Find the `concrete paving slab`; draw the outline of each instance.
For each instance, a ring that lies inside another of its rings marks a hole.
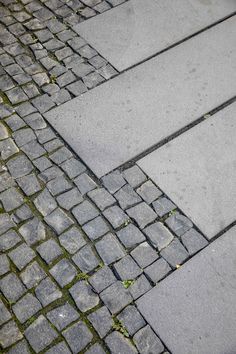
[[[236,330],[236,278],[235,274],[236,254],[236,226],[218,239],[180,268],[165,279],[137,301],[138,309],[173,354],[231,354],[235,353],[236,343],[236,338],[235,334]]]
[[[115,67],[118,71],[122,71],[138,63],[210,25],[214,23],[236,11],[236,4],[235,0],[171,0],[130,0],[122,5],[82,23],[78,24],[74,28],[77,33],[87,40],[89,44],[93,47]]]
[[[86,163],[98,177],[102,176],[141,153],[148,148],[197,119],[202,115],[234,96],[236,91],[236,72],[235,68],[236,58],[236,38],[235,34],[236,18],[234,17],[208,30],[172,49],[126,72],[82,95],[56,108],[45,114],[46,118],[74,150]]]
[[[177,138],[140,160],[138,164],[178,206],[198,227],[206,236],[209,240],[219,232],[236,220],[236,119],[236,103],[234,103],[183,134]]]

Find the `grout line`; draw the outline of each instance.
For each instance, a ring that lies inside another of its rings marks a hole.
[[[174,133],[165,138],[160,141],[128,161],[109,172],[107,174],[117,169],[123,170],[134,165],[137,161],[151,153],[179,136],[201,123],[207,119],[206,116],[210,116],[209,118],[213,116],[217,113],[233,103],[236,102],[236,96],[234,96],[219,106],[218,106],[210,111],[209,111],[186,126],[178,130]]]
[[[115,69],[121,74],[126,72],[158,56],[163,53],[168,51],[173,48],[183,43],[210,29],[227,20],[235,16],[236,15],[236,11],[234,11],[234,12],[209,25],[194,33],[178,41],[171,45],[152,55],[127,68],[123,70],[119,71],[116,67]]]

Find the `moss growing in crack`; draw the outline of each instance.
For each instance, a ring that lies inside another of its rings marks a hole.
[[[89,275],[86,273],[81,272],[83,273],[78,273],[75,278],[75,280],[88,280],[89,279]]]
[[[123,335],[128,338],[129,336],[129,334],[127,330],[120,320],[116,319],[118,318],[113,318],[113,322],[112,327],[114,330],[118,331]]]
[[[123,286],[127,289],[128,288],[133,284],[134,284],[134,280],[130,279],[132,280],[126,280],[122,281]]]
[[[57,79],[55,75],[51,75],[50,78],[50,82],[51,84],[55,84],[57,80]]]

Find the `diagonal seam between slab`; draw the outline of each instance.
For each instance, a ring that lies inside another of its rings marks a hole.
[[[236,177],[236,124],[235,120],[236,110],[236,101],[211,117],[187,131],[170,142],[138,161],[138,164],[142,169],[170,198],[195,224],[208,239],[212,238],[236,220],[236,187],[235,183]]]
[[[236,91],[235,51],[231,49],[235,47],[234,29],[236,21],[235,16],[170,50],[144,63],[129,71],[122,74],[77,98],[45,114],[46,118],[71,147],[98,177],[102,176],[126,162],[167,137],[191,123],[207,112],[234,96]]]
[[[158,0],[130,0],[122,5],[89,20],[74,26],[74,30],[85,39],[120,72],[136,65],[164,50],[177,44],[191,36],[195,35],[233,14],[236,10],[236,5],[234,1],[230,0],[224,3],[220,0],[213,0],[210,2],[204,2],[201,0],[179,0],[178,3],[173,0],[160,1]]]

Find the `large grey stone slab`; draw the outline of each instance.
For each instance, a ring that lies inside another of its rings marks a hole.
[[[172,49],[132,69],[47,113],[46,118],[68,143],[89,166],[98,177],[102,176],[173,133],[192,122],[203,114],[219,105],[235,95],[236,89],[236,72],[235,68],[236,56],[236,38],[235,34],[236,18],[231,18]]]
[[[183,134],[169,143],[140,160],[138,164],[198,227],[204,233],[209,240],[234,221],[236,220],[236,134],[236,103],[234,103]]]
[[[122,71],[140,62],[206,27],[232,13],[236,10],[236,4],[235,0],[228,0],[224,1],[220,0],[158,0],[130,0],[122,5],[82,23],[79,24],[74,27],[77,33],[87,40],[90,45],[94,48],[114,66],[117,70]]]
[[[138,309],[173,354],[231,354],[235,353],[236,343],[236,279],[235,275],[236,253],[236,228],[234,227],[176,271],[169,276],[137,301]]]

